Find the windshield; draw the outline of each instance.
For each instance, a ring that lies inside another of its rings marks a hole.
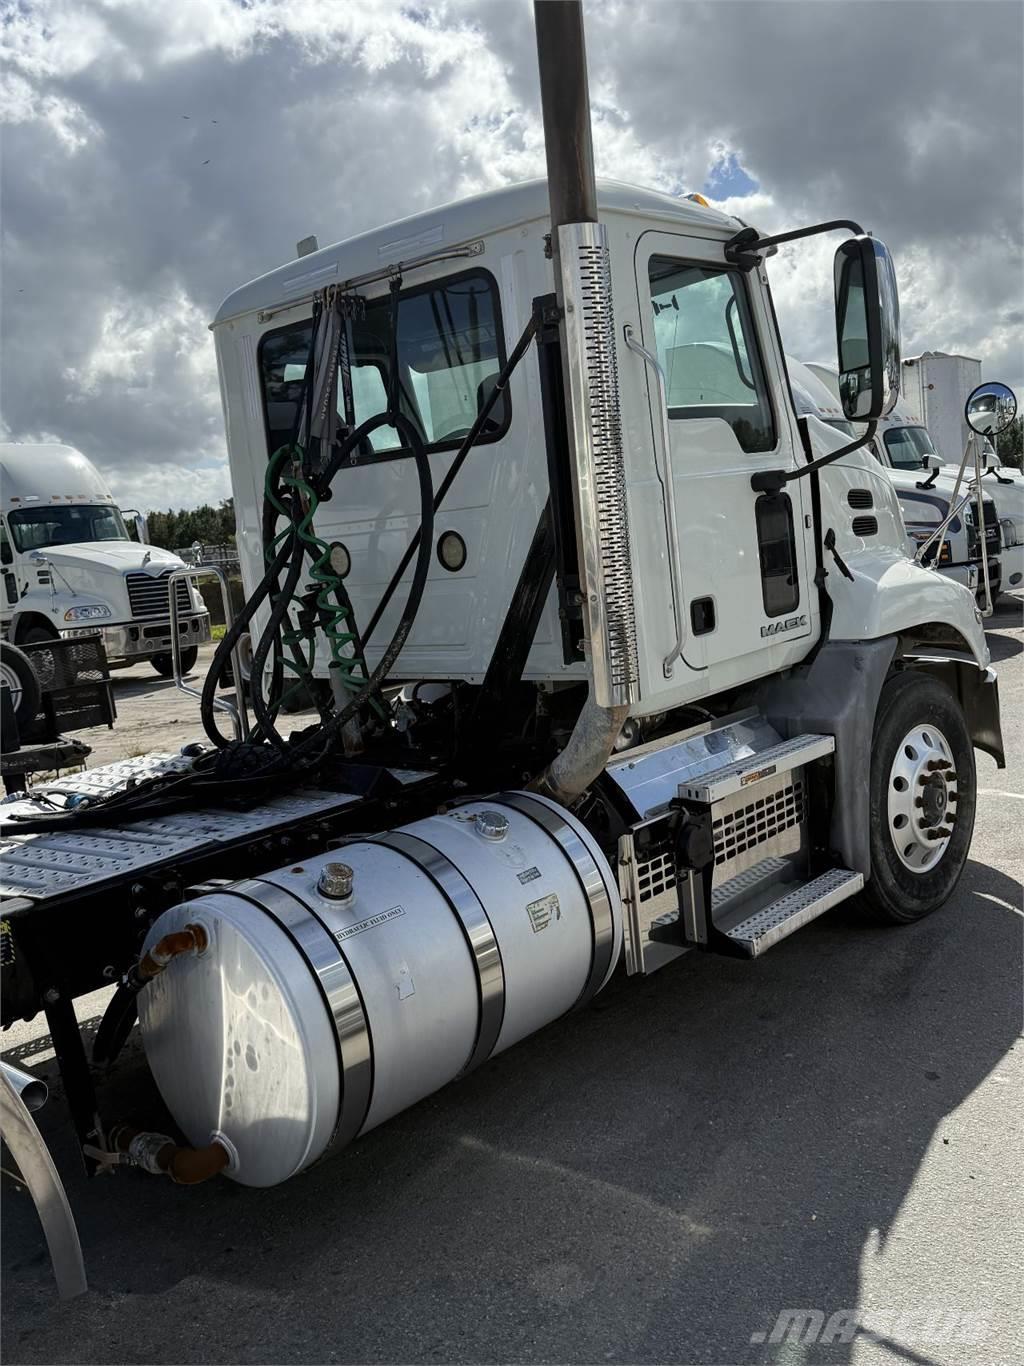
[[[126,541],[130,539],[119,509],[109,505],[44,505],[12,511],[8,514],[11,535],[18,550],[22,552],[75,543],[106,541]]]
[[[891,465],[895,468],[913,470],[922,469],[924,462],[924,456],[935,453],[929,434],[925,428],[917,426],[908,426],[888,429],[884,433],[884,439]]]

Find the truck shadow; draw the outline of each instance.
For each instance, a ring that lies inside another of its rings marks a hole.
[[[1019,1034],[1020,886],[996,870],[971,862],[951,904],[930,920],[897,931],[865,924],[847,904],[752,964],[690,955],[648,980],[617,979],[592,1008],[557,1023],[283,1187],[257,1192],[223,1181],[192,1191],[130,1172],[88,1183],[76,1174],[59,1097],[42,1114],[82,1229],[92,1294],[64,1308],[50,1294],[37,1226],[27,1201],[5,1201],[8,1361],[123,1360],[126,1343],[134,1361],[384,1361],[847,1362],[855,1344],[803,1347],[754,1343],[789,1306],[854,1311],[862,1302],[861,1268],[888,1240],[928,1148],[940,1138],[943,1121],[997,1068]],[[137,1048],[111,1085],[125,1091],[144,1080]],[[89,1325],[117,1320],[103,1355],[89,1354]],[[183,1313],[197,1354],[188,1358],[179,1332]],[[966,1187],[970,1163],[965,1153],[951,1156]],[[907,1344],[893,1343],[897,1356],[927,1361]]]

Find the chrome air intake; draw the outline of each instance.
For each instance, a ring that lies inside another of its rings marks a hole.
[[[569,380],[569,411],[575,456],[574,490],[584,585],[584,611],[588,622],[595,701],[606,708],[638,700],[637,644],[630,541],[610,265],[605,229],[598,222],[563,225],[558,229]]]
[[[607,982],[622,945],[621,907],[614,877],[593,838],[566,810],[536,795],[508,793],[486,802],[475,802],[261,877],[237,883],[172,908],[156,921],[146,941],[146,952],[188,927],[194,948],[169,960],[139,994],[140,1024],[151,1069],[174,1119],[197,1149],[216,1142],[229,1154],[227,1174],[246,1186],[276,1185],[590,998]]]

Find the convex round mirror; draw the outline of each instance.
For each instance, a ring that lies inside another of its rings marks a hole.
[[[1017,402],[1013,390],[999,381],[980,385],[971,392],[965,406],[966,421],[973,431],[981,435],[994,436],[1006,430],[1014,420],[1017,410]]]

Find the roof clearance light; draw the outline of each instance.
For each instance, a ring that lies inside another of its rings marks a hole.
[[[710,207],[708,201],[700,194],[696,192],[692,192],[685,196],[687,199],[698,204],[703,207]]]

